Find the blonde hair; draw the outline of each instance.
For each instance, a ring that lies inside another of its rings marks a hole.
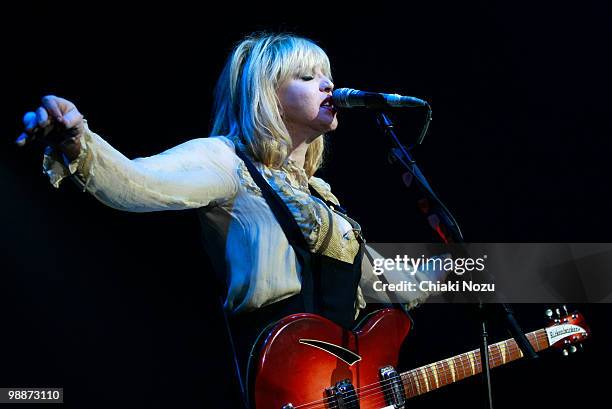
[[[318,69],[325,75],[331,78],[329,59],[323,50],[311,40],[291,34],[274,34],[261,33],[248,36],[235,46],[227,61],[216,86],[214,111],[211,135],[225,135],[239,145],[244,145],[247,151],[255,160],[273,168],[279,168],[286,160],[291,151],[292,143],[289,133],[283,121],[277,91],[282,82],[294,77],[311,73]],[[322,164],[324,148],[324,137],[319,137],[310,143],[306,153],[304,168],[308,176],[312,176]]]

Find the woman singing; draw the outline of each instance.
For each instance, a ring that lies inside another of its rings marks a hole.
[[[321,165],[325,146],[324,135],[337,127],[338,121],[331,97],[334,86],[328,58],[323,50],[311,40],[288,34],[261,34],[247,37],[234,48],[217,83],[211,136],[188,141],[152,157],[128,159],[91,130],[73,103],[55,96],[44,97],[40,108],[24,116],[25,132],[16,142],[22,145],[37,137],[47,144],[43,168],[56,188],[64,178],[70,178],[105,204],[116,209],[135,212],[196,209],[201,218],[205,248],[225,296],[224,309],[228,314],[240,370],[244,376],[249,350],[255,338],[266,325],[294,312],[314,312],[349,329],[365,303],[360,286],[363,271],[372,269],[368,258],[363,256],[364,244],[358,224],[346,215],[327,183],[313,175]]]

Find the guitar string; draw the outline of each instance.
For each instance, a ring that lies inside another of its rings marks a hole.
[[[470,373],[466,375],[466,371],[465,369],[467,365],[463,362],[461,362],[464,373],[464,377],[458,380],[462,380],[466,378],[482,372],[480,361],[475,355],[480,352],[477,349],[461,355],[467,355],[470,362]],[[376,397],[377,401],[369,403],[377,403],[386,401],[386,396],[379,396],[385,392],[392,389],[394,385],[390,385],[390,387],[383,387],[381,391],[373,393],[358,395],[354,398],[342,402],[345,404],[349,404],[356,400],[363,401]],[[412,373],[423,370],[426,374],[427,379],[427,383],[433,383],[435,380],[435,376],[431,367],[436,364],[431,364],[423,367],[417,368],[400,375],[402,378],[403,384],[405,385],[404,377],[413,376]],[[447,383],[440,385],[440,382],[436,382],[437,386],[434,388],[429,387],[425,392],[421,393],[418,388],[413,391],[414,395],[407,398],[409,398],[420,395],[447,385],[454,382],[448,382],[448,374],[450,371],[450,366],[448,371],[442,367],[442,370],[438,371],[438,376],[441,371]],[[493,352],[491,355],[491,360],[498,359],[493,355],[501,355],[501,352]],[[515,352],[519,349],[518,346],[512,348],[508,347],[507,350],[511,352]],[[337,407],[337,402],[333,402],[328,406],[331,408]],[[473,353],[474,357],[469,356],[469,354]],[[323,404],[319,404],[318,406],[325,405]],[[332,406],[332,404],[336,404],[336,406]],[[496,345],[501,343],[491,344]],[[473,365],[474,370],[471,370]],[[429,369],[429,374],[426,373]],[[430,375],[432,379],[430,380]]]
[[[434,389],[440,388],[440,381],[444,382],[443,386],[449,384],[449,373],[451,373],[449,362],[450,358],[439,362],[439,364],[433,364],[412,370],[402,374],[403,383],[406,388],[408,393],[414,396],[422,394],[420,385],[415,377],[415,373],[420,372],[419,376],[425,376],[427,381],[433,385],[436,380],[435,375],[439,375]],[[467,364],[463,358],[460,358],[460,365],[454,362],[456,368],[455,372],[460,376],[463,375],[463,379],[474,374],[472,367],[476,368],[481,372],[481,367],[479,359],[479,350],[469,351],[470,355],[464,354],[469,360],[471,373],[467,374]],[[501,355],[501,342],[491,345],[499,348],[497,352],[491,348],[491,364],[494,365],[498,363]],[[518,348],[505,345],[505,349],[508,353],[512,353],[516,352]],[[359,398],[367,399],[371,393],[365,393],[362,388],[362,393]],[[534,341],[539,342],[538,337],[534,337]],[[448,369],[443,366],[446,361]],[[417,385],[413,384],[416,380]],[[422,382],[426,381],[423,378]],[[459,373],[461,370],[463,374]],[[434,375],[434,369],[436,372]]]
[[[366,385],[360,388],[355,389],[355,392],[359,391],[362,393],[359,398],[365,397],[366,398],[370,395],[373,395],[366,392],[372,392],[377,389],[381,389],[381,383],[389,383],[392,381],[380,381],[372,384]],[[425,371],[428,381],[430,374],[433,378],[433,368],[430,367],[435,364],[431,364],[426,366],[414,369],[401,374],[402,378],[409,376],[413,377],[410,381],[414,380],[414,373],[421,370]],[[469,366],[471,371],[472,366],[481,370],[480,366],[480,362],[468,354],[475,354],[480,352],[476,349],[452,358],[460,357],[465,354],[468,357],[470,365]],[[333,397],[328,397],[322,399],[298,406],[297,407],[311,406],[327,400],[334,399]],[[463,358],[460,358],[461,369],[463,370],[465,378],[474,375],[473,371],[465,377],[467,364],[465,363]],[[491,352],[491,359],[496,359],[501,356],[501,352]],[[443,368],[441,372],[442,372],[448,382],[448,375],[450,372],[450,366],[448,370]],[[534,334],[538,337],[546,337],[546,333],[537,334],[538,331],[534,331],[527,336]],[[506,351],[515,352],[519,347],[506,347]],[[417,389],[411,389],[415,396],[420,394],[417,386]],[[492,346],[512,340],[511,339],[490,345]]]
[[[449,382],[449,373],[451,373],[450,367],[447,363],[449,369],[445,369],[443,365],[439,371],[436,363],[417,368],[400,375],[404,385],[409,386],[414,397],[422,394],[418,386],[413,385],[414,378],[414,374],[423,371],[427,380],[426,385],[436,383],[436,388],[427,387],[427,392],[449,384],[454,382]],[[482,371],[480,363],[478,350],[473,350],[461,355],[468,356],[470,372],[469,375],[466,370],[467,365],[464,361],[464,359],[460,359],[461,368],[463,371],[463,379],[475,375],[474,371]],[[508,341],[507,340],[496,344],[492,344],[491,347],[495,346],[499,347],[497,352],[492,350],[490,360],[493,366],[502,354],[501,349],[499,345]],[[375,395],[386,392],[384,388],[381,392],[362,394],[356,398],[360,400],[370,399]],[[445,383],[441,385],[439,381],[435,383],[435,378],[433,366],[436,366],[436,371],[439,378],[444,378]],[[514,353],[519,349],[517,344],[514,348],[506,346],[506,350],[510,353]],[[527,335],[535,334],[535,340],[545,334],[537,335],[537,331]],[[404,378],[408,378],[409,385],[407,385]],[[350,404],[351,399],[344,402]],[[450,359],[439,362],[446,362]],[[384,396],[381,397],[384,401]],[[386,388],[388,390],[391,388]]]
[[[417,371],[424,370],[429,380],[429,376],[434,373],[432,366],[435,364],[431,364],[426,366],[408,371],[401,375],[402,377],[411,376],[414,378],[413,374]],[[373,390],[380,389],[379,385],[386,381],[381,381],[366,385],[355,390],[361,392],[363,396],[368,397],[365,392],[369,392]],[[479,350],[474,350],[448,359],[460,357],[463,355],[467,355],[470,363],[470,370],[473,366],[478,366],[479,371],[480,369],[479,361],[474,365],[474,361],[475,359],[468,355],[469,353],[479,354]],[[334,399],[329,397],[298,406],[298,407],[302,406],[311,405],[325,400]],[[448,375],[450,372],[450,365],[448,370],[443,368],[440,371],[445,377],[448,382]],[[498,359],[502,353],[498,351],[496,352],[491,352],[491,359]],[[467,365],[462,357],[460,360],[461,368],[465,374]],[[538,330],[528,334],[528,336],[532,335],[536,335],[536,339],[543,336],[545,337],[545,333],[537,334]],[[519,349],[516,347],[506,347],[505,349],[512,353]],[[492,344],[491,347],[511,340],[511,339],[494,344]],[[418,395],[418,391],[412,388],[412,392]],[[473,375],[471,374],[467,376]]]
[[[465,361],[464,355],[468,358],[470,373],[472,366],[480,371],[480,360],[476,359],[476,354],[479,354],[479,350],[473,350],[457,356],[449,358],[439,362],[444,362],[452,359],[459,358],[461,369],[464,374],[464,378],[475,374],[471,373],[466,376],[466,369],[468,365]],[[435,379],[433,374],[434,372],[433,365],[437,366],[435,363],[411,370],[399,375],[403,380],[407,377],[411,377],[409,387],[414,396],[420,395],[418,387],[412,383],[415,372],[423,370],[429,381],[430,376]],[[390,380],[380,381],[354,389],[360,399],[366,398],[374,394],[370,393],[378,389],[385,389],[379,385],[386,383],[388,384],[397,379],[388,379]],[[501,348],[498,346],[514,339],[509,339],[490,346],[490,359],[495,360],[500,359],[502,355]],[[296,406],[295,408],[301,408],[316,405],[324,405],[326,401],[333,400],[335,397],[327,397],[322,399]],[[540,338],[547,340],[547,336],[545,332],[537,333],[543,330],[538,330],[526,335],[529,336],[535,336],[534,340],[539,344]],[[451,372],[450,365],[448,369],[443,368],[437,372],[443,376],[448,383],[448,376]],[[509,346],[503,348],[510,353],[515,352],[519,349],[515,342]],[[498,351],[493,350],[493,346],[497,346]],[[458,366],[454,361],[454,366]]]
[[[393,384],[389,387],[383,387],[382,390],[372,393],[357,396],[354,398],[343,401],[344,404],[349,404],[355,401],[359,400],[360,402],[369,400],[369,403],[377,403],[386,401],[386,397],[381,395],[393,388]],[[469,365],[470,373],[466,375],[466,365],[462,361],[462,365],[464,372],[464,376],[461,380],[481,372],[480,362],[476,357],[476,350],[466,353],[471,364]],[[431,364],[426,366],[414,369],[401,375],[403,382],[405,377],[408,377],[410,372],[417,372],[422,370],[424,372],[430,371],[430,373],[425,375],[427,379],[426,385],[430,383],[433,384],[435,380],[435,375],[432,375],[434,371],[431,367],[436,364]],[[448,382],[448,376],[449,370],[442,368],[442,370],[438,371],[438,376],[441,371],[444,376],[446,383],[440,385],[440,382],[436,382],[436,387],[434,388],[430,387],[426,388],[426,392],[440,388],[454,382]],[[336,402],[332,402],[329,406],[331,408],[335,408],[338,404]],[[496,359],[493,355],[496,353],[492,353],[491,358],[492,360]],[[409,397],[417,396],[423,393],[417,393],[414,395]],[[519,348],[513,348],[515,353]],[[371,402],[372,397],[377,401]],[[474,357],[467,355],[473,353]],[[473,366],[474,370],[471,370]]]

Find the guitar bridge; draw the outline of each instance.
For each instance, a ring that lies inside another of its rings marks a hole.
[[[388,406],[397,409],[404,408],[406,398],[402,380],[396,370],[391,366],[387,366],[380,369],[380,374],[381,384],[383,387],[385,400]]]
[[[326,389],[326,393],[330,399],[329,406],[338,409],[359,409],[360,407],[354,387],[348,378],[347,379],[337,382],[335,386]]]

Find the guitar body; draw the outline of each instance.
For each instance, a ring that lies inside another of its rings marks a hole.
[[[330,397],[328,388],[336,386],[341,381],[348,380],[359,398],[358,407],[351,404],[357,400],[348,395],[346,408],[377,409],[386,407],[383,393],[368,386],[380,384],[380,368],[397,365],[400,346],[410,330],[411,322],[403,311],[394,309],[383,309],[370,314],[355,331],[349,331],[322,317],[306,313],[290,315],[277,322],[261,341],[258,359],[253,364],[254,380],[251,384],[254,389],[252,396],[256,409],[276,409],[306,405],[307,409],[338,407],[337,401]]]

